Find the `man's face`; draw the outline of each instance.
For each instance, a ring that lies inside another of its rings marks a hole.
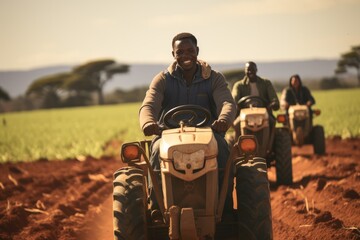
[[[190,39],[185,39],[181,40],[175,41],[173,48],[173,52],[172,53],[176,61],[184,71],[192,70],[192,69],[196,68],[197,57],[199,49],[198,48]]]
[[[248,78],[252,79],[256,78],[257,69],[255,65],[253,64],[246,63],[245,68],[245,73]]]

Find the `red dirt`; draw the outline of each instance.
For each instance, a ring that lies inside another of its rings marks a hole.
[[[0,239],[61,239],[65,240],[78,239],[113,239],[112,232],[112,173],[121,166],[121,161],[114,159],[87,159],[83,161],[74,160],[60,161],[49,161],[45,160],[29,163],[6,163],[0,165]],[[335,139],[327,139],[327,154],[323,156],[314,155],[311,146],[305,146],[301,148],[293,147],[293,161],[294,183],[291,187],[275,186],[275,175],[273,167],[268,172],[270,181],[274,239],[360,239],[360,159],[360,139],[344,140]]]

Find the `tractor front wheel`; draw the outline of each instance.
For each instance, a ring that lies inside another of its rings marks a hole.
[[[279,128],[277,128],[275,134],[275,143],[274,141],[275,147],[274,145],[275,158],[276,176],[278,185],[291,185],[293,179],[292,164],[291,141],[291,137],[287,129]]]
[[[146,214],[147,207],[146,206],[146,201],[143,171],[133,167],[125,167],[118,170],[114,175],[115,178],[113,182],[113,219],[114,239],[118,240],[141,239],[146,239],[147,235]]]
[[[265,158],[255,157],[254,159],[237,167],[236,180],[237,207],[238,225],[238,235],[239,239],[273,239],[272,224],[272,218],[270,200],[270,196],[269,183],[267,175],[267,164]]]

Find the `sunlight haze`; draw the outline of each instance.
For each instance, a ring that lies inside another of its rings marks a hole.
[[[15,0],[0,0],[0,27],[1,31],[0,46],[0,70],[24,69],[61,64],[80,64],[94,59],[110,58],[126,63],[168,63],[173,60],[171,53],[171,40],[175,34],[185,31],[193,33],[197,38],[200,49],[199,58],[212,63],[225,63],[251,60],[256,61],[277,61],[338,58],[341,54],[350,50],[351,46],[360,44],[360,0],[336,0],[300,0],[296,1],[278,0],[203,0],[199,1],[187,0],[179,1],[157,0],[150,1],[98,0],[66,0],[60,1],[38,0],[25,1]]]

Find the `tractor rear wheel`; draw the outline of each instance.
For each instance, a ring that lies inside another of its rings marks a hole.
[[[321,126],[317,125],[313,127],[312,132],[312,136],[314,153],[320,155],[325,154],[325,143],[324,128]]]
[[[236,179],[237,208],[238,224],[238,235],[239,239],[273,239],[272,226],[272,218],[270,200],[270,196],[269,183],[267,175],[267,164],[264,158],[256,157],[245,164],[243,164],[237,168]]]
[[[132,167],[125,167],[120,169],[114,174],[113,189],[113,217],[114,239],[118,240],[141,239],[146,239],[147,235],[146,214],[147,207],[146,206],[146,199],[144,183],[143,170]]]

